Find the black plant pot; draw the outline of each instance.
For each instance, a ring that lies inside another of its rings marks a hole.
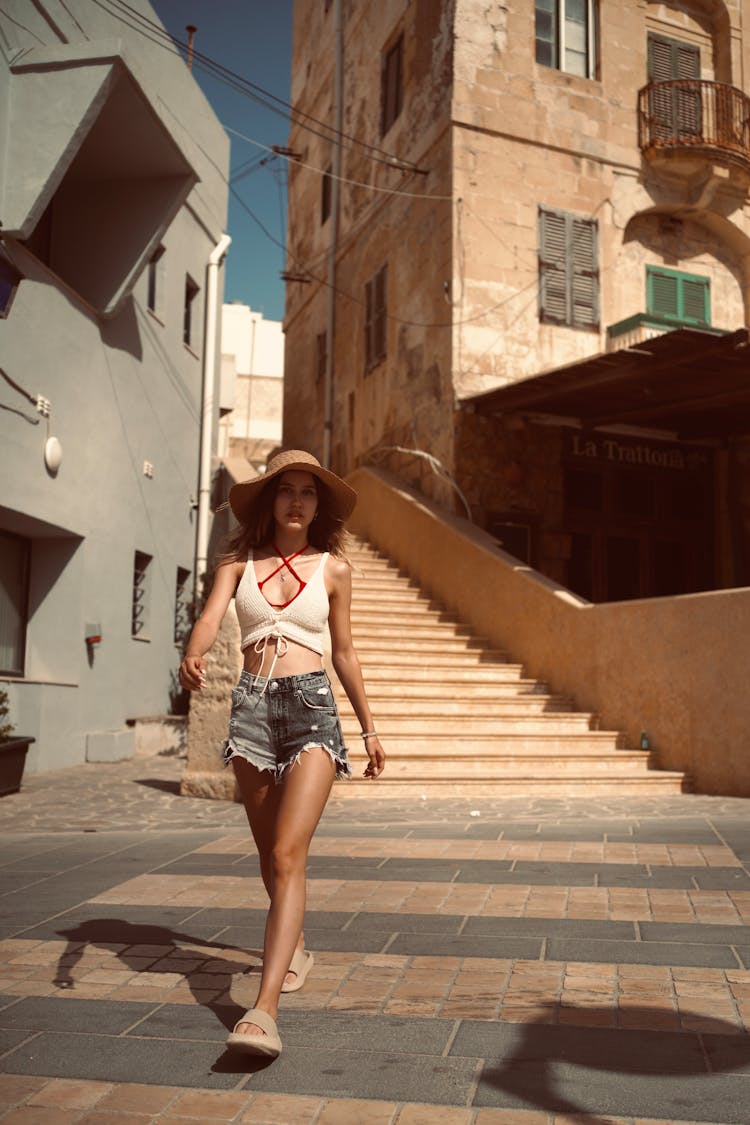
[[[14,737],[0,743],[0,797],[19,791],[25,765],[26,755],[29,745],[36,740],[32,737]]]

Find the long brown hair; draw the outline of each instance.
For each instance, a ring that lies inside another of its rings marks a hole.
[[[283,472],[274,477],[261,491],[246,520],[226,536],[221,544],[214,567],[230,562],[246,562],[249,551],[271,542],[274,529],[273,509],[279,484],[283,477]],[[329,489],[319,478],[312,474],[317,493],[318,505],[316,516],[308,529],[308,542],[322,552],[328,551],[337,558],[345,558],[347,533],[343,521],[336,513]]]

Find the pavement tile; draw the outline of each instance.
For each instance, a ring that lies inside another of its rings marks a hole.
[[[41,1077],[29,1077],[6,1074],[0,1074],[0,1110],[22,1103],[45,1086],[48,1080]]]
[[[68,1109],[87,1109],[99,1103],[112,1089],[111,1085],[106,1083],[65,1079],[56,1079],[47,1083],[27,1100],[29,1105],[50,1106]]]
[[[316,1120],[315,1125],[383,1125],[393,1125],[396,1119],[397,1107],[395,1103],[385,1101],[381,1102],[349,1099],[328,1100]],[[443,1107],[435,1107],[439,1112]],[[441,1118],[434,1118],[437,1123]]]
[[[409,1105],[402,1108],[397,1119],[398,1125],[472,1125],[473,1111],[469,1109],[450,1108],[433,1105]]]
[[[303,1125],[307,1125],[315,1120],[323,1104],[320,1098],[295,1095],[275,1094],[257,1094],[240,1118],[241,1125]]]
[[[102,1111],[141,1113],[155,1116],[163,1112],[180,1093],[179,1088],[166,1086],[148,1086],[132,1083],[134,1084],[118,1084],[111,1087],[98,1103],[98,1109]]]
[[[171,1116],[229,1121],[247,1107],[251,1096],[246,1092],[238,1092],[203,1090],[196,1090],[179,1095],[172,1103],[169,1111]]]
[[[12,1109],[3,1117],[3,1123],[10,1125],[72,1125],[80,1119],[80,1110],[65,1110],[52,1107],[30,1106],[26,1105]]]

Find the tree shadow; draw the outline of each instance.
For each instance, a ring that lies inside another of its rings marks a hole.
[[[609,1125],[611,1115],[705,1120],[691,1103],[685,1080],[743,1071],[742,1082],[750,1071],[750,1036],[734,1024],[681,1007],[678,1029],[654,1030],[654,1008],[629,1008],[621,1012],[628,1025],[614,1028],[612,1007],[585,1008],[588,1024],[502,1024],[501,1037],[509,1049],[499,1064],[485,1063],[474,1105],[537,1109],[550,1113],[570,1115],[585,1125]],[[737,1092],[727,1091],[726,1107],[710,1102],[713,1110],[708,1119],[735,1123],[740,1119],[722,1115],[726,1112],[738,1113]],[[648,1105],[649,1083],[643,1079],[658,1079],[658,1107]],[[624,1080],[628,1091],[617,1093]],[[501,1101],[493,1091],[501,1091]],[[586,1097],[578,1096],[585,1089]]]
[[[117,951],[117,957],[125,967],[136,973],[152,974],[181,972],[197,1004],[211,1011],[219,1023],[230,1031],[244,1012],[244,1007],[219,998],[229,994],[233,974],[260,975],[262,965],[248,965],[246,961],[235,961],[222,956],[211,957],[191,949],[185,949],[184,962],[200,960],[200,967],[180,970],[178,957],[171,966],[167,956],[183,945],[194,945],[227,953],[236,952],[257,955],[260,963],[262,950],[250,950],[192,935],[160,925],[134,923],[118,918],[86,919],[70,928],[56,931],[68,942],[59,958],[54,983],[60,989],[75,989],[74,969],[88,947],[94,946],[111,953],[113,945],[126,947]],[[148,954],[143,950],[144,946],[159,947],[162,951],[154,957],[154,964],[143,966]],[[218,994],[215,999],[207,999],[206,974],[212,978],[210,989]],[[258,1070],[271,1060],[259,1060]],[[227,1051],[225,1057],[237,1058],[236,1053]]]

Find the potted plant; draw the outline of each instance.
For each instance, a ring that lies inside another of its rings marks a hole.
[[[14,727],[8,720],[9,708],[8,704],[9,700],[7,691],[0,687],[0,796],[16,792],[20,789],[28,747],[35,739],[27,736],[12,737]]]

